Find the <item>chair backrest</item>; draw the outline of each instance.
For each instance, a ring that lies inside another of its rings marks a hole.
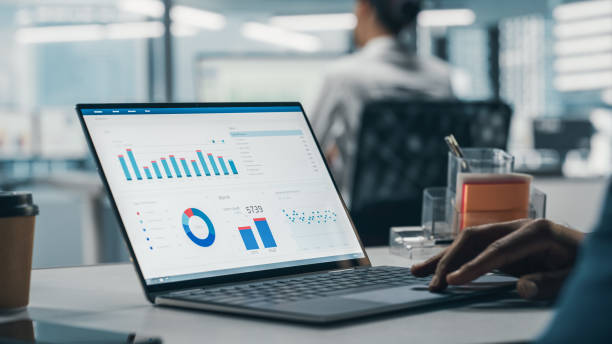
[[[420,225],[423,188],[445,185],[448,148],[442,138],[453,133],[462,147],[488,147],[506,149],[512,112],[509,106],[500,102],[466,102],[452,101],[430,102],[394,101],[378,101],[366,105],[362,114],[351,196],[351,214],[364,244],[368,246],[388,244],[388,234],[390,226],[413,225]]]

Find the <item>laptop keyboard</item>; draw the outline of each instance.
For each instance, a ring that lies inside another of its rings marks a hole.
[[[419,284],[424,285],[429,282],[429,278],[418,278],[413,276],[408,268],[394,267],[371,267],[308,275],[298,277],[270,280],[212,288],[196,289],[174,292],[166,296],[173,299],[239,305],[245,305],[259,303],[287,303],[329,296],[344,294],[371,289],[379,289]]]

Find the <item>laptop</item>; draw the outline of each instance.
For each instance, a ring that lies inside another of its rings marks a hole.
[[[427,288],[428,279],[413,277],[408,268],[371,265],[345,204],[336,187],[304,111],[299,102],[285,103],[78,104],[76,108],[147,298],[155,305],[224,312],[312,323],[326,323],[380,313],[470,299],[513,288],[514,279],[494,276],[477,287],[452,288],[443,293],[430,293]]]

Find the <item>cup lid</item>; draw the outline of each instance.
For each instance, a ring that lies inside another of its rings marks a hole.
[[[32,216],[38,215],[39,211],[38,206],[33,203],[32,193],[26,192],[0,192],[0,218],[5,217]]]

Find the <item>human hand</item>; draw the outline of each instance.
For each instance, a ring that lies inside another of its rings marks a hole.
[[[479,226],[465,229],[457,236],[452,245],[439,254],[422,263],[413,265],[410,269],[415,276],[422,277],[434,274],[428,288],[432,291],[442,291],[449,285],[459,285],[467,283],[495,269],[520,278],[517,284],[517,290],[522,297],[528,299],[550,299],[555,297],[573,267],[584,234],[574,230],[544,219],[533,220],[524,219],[509,222]]]

